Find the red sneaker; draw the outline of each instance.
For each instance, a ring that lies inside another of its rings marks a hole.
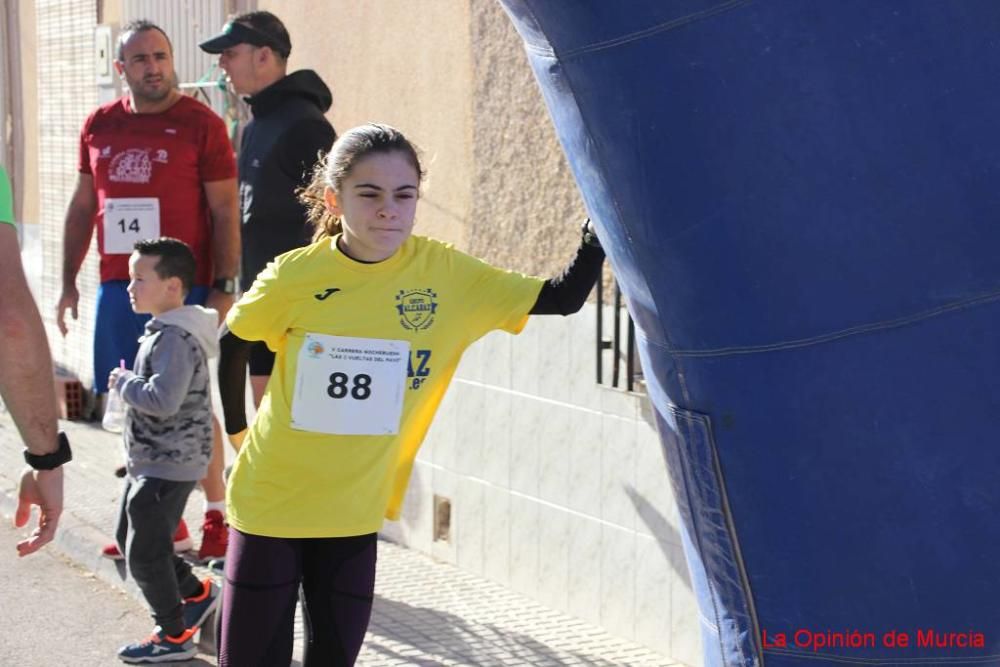
[[[198,553],[198,559],[204,561],[215,558],[225,558],[228,541],[228,529],[221,512],[216,510],[210,510],[206,513],[202,528],[202,541]]]
[[[190,536],[185,520],[181,519],[178,525],[173,538],[174,549],[175,553],[181,553],[193,549],[193,541]],[[116,544],[112,543],[105,546],[101,552],[103,557],[113,560],[123,560],[124,558]]]

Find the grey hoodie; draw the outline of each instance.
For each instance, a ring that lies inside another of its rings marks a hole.
[[[198,306],[183,306],[154,317],[146,325],[137,355],[134,370],[120,374],[115,385],[127,407],[123,436],[128,470],[131,477],[147,476],[175,481],[197,481],[204,477],[212,452],[212,413],[208,359],[218,355],[218,315],[216,311]]]

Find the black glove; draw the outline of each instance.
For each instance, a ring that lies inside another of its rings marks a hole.
[[[583,242],[594,247],[601,247],[600,241],[596,233],[596,230],[590,218],[588,218],[582,223],[581,230]]]

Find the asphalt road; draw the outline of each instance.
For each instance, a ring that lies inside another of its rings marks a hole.
[[[24,558],[17,558],[15,545],[23,532],[13,529],[9,519],[0,516],[0,646],[0,665],[23,667],[118,667],[125,664],[117,659],[116,652],[121,645],[146,637],[152,631],[153,623],[147,611],[140,603],[63,558],[55,551],[48,548]],[[200,656],[195,660],[171,665],[215,665],[214,657]]]

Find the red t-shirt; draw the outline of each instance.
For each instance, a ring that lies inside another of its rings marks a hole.
[[[134,241],[155,236],[171,236],[186,242],[191,248],[197,261],[196,285],[209,285],[212,281],[212,222],[203,183],[236,178],[234,152],[223,121],[209,107],[186,95],[164,112],[153,114],[132,113],[130,100],[127,96],[96,109],[85,122],[80,136],[79,172],[93,176],[98,206],[94,222],[97,226],[101,281],[128,279],[128,259]]]

